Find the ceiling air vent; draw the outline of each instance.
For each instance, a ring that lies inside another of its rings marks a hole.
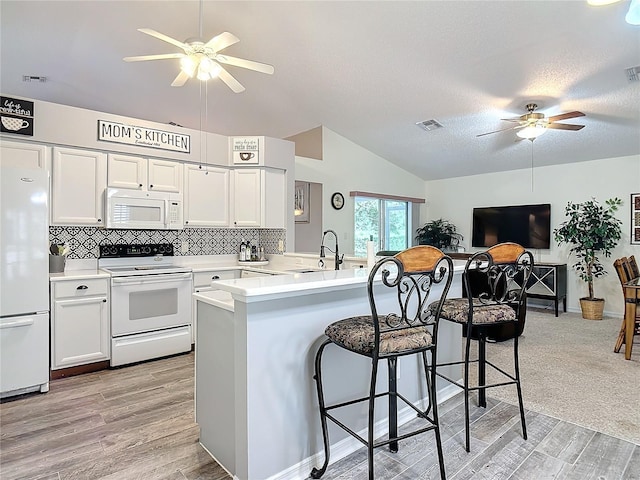
[[[635,66],[637,67],[632,67],[625,70],[629,82],[635,82],[640,81],[640,66]]]
[[[432,120],[421,121],[416,123],[417,126],[426,131],[430,131],[438,129],[443,127],[444,126],[434,119],[430,119]]]
[[[38,81],[43,83],[47,81],[47,77],[43,76],[39,76],[23,75],[23,81],[26,82],[34,82]]]

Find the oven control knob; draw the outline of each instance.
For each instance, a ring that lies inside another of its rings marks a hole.
[[[159,245],[158,248],[158,253],[165,253],[165,247],[163,245]]]
[[[151,252],[151,248],[147,246],[146,246],[142,248],[142,252],[145,254],[149,254]]]
[[[109,254],[116,255],[118,253],[117,248],[116,246],[112,246],[110,247],[109,248]]]

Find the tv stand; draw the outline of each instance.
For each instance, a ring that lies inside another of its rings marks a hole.
[[[555,316],[558,317],[558,309],[559,301],[562,300],[563,304],[563,310],[566,314],[566,299],[567,265],[556,263],[535,263],[526,288],[527,298],[533,298],[553,300],[555,305]]]

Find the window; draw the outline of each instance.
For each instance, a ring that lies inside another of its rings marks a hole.
[[[375,251],[386,250],[402,250],[408,248],[411,244],[411,232],[412,202],[394,199],[378,198],[366,196],[355,196],[354,221],[354,256],[366,257],[366,242],[372,237]]]

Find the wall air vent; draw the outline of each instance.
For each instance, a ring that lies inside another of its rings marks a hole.
[[[35,82],[37,81],[43,83],[47,81],[47,77],[43,76],[39,76],[23,75],[23,81],[26,82]]]
[[[435,130],[443,127],[444,126],[434,119],[430,119],[432,120],[421,121],[416,123],[417,126],[426,131],[430,131]]]
[[[640,81],[640,66],[635,66],[637,67],[632,67],[625,70],[629,82],[635,82]]]

